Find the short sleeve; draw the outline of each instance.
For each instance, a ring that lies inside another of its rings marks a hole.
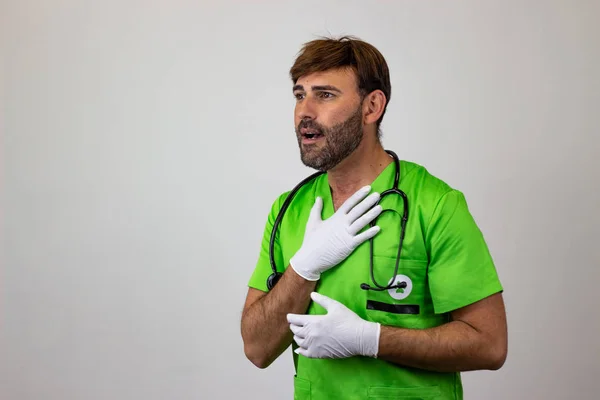
[[[434,211],[426,233],[426,244],[430,260],[428,274],[430,292],[434,307],[435,313],[445,313],[466,306],[503,290],[492,258],[483,236],[468,208],[464,195],[456,190],[451,190],[442,196]]]
[[[259,290],[267,292],[267,278],[273,273],[271,266],[269,252],[271,232],[280,209],[288,193],[284,193],[275,200],[268,215],[264,230],[257,263],[249,281],[248,286]],[[279,241],[279,234],[277,233],[274,244],[274,260],[278,271],[283,273],[285,269],[283,265],[283,258]]]

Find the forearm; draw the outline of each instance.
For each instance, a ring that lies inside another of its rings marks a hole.
[[[441,372],[454,372],[487,369],[498,369],[503,364],[505,356],[500,347],[491,337],[479,332],[468,324],[461,321],[453,321],[438,327],[427,329],[407,329],[385,326],[381,327],[378,358],[405,366]]]
[[[286,271],[272,290],[254,303],[243,313],[241,325],[246,356],[256,365],[261,368],[266,368],[291,344],[293,335],[289,329],[289,325],[286,319],[287,313],[305,313],[310,301],[310,294],[315,288],[316,282],[306,280],[299,275],[289,266]]]

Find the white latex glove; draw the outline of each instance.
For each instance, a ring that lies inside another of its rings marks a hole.
[[[314,281],[319,279],[321,273],[338,264],[351,254],[360,244],[376,235],[380,229],[377,225],[359,234],[358,233],[381,213],[382,209],[380,205],[373,207],[379,199],[379,193],[374,193],[366,197],[370,190],[371,186],[366,186],[360,189],[344,202],[342,206],[328,219],[323,221],[321,217],[323,202],[321,198],[317,197],[310,213],[301,247],[290,260],[290,264],[297,274],[307,280]]]
[[[298,354],[311,358],[344,358],[359,355],[370,357],[377,357],[378,352],[381,324],[364,320],[341,303],[323,295],[313,292],[311,298],[327,310],[327,314],[321,315],[288,314],[287,319],[290,324],[290,328],[294,335],[294,340],[299,347],[294,351]]]

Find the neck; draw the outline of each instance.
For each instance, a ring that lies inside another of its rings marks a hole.
[[[370,185],[377,177],[393,160],[391,156],[387,154],[381,144],[377,141],[374,143],[367,143],[364,141],[354,152],[335,167],[328,171],[328,181],[331,188],[334,205],[336,209],[348,198],[363,186]]]

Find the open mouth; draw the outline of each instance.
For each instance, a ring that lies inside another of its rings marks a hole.
[[[302,129],[301,132],[303,138],[305,142],[308,142],[315,141],[323,137],[323,134],[318,131],[319,130],[314,130]]]
[[[310,140],[313,139],[317,139],[321,137],[323,137],[323,135],[319,133],[307,133],[303,135],[303,137]]]

